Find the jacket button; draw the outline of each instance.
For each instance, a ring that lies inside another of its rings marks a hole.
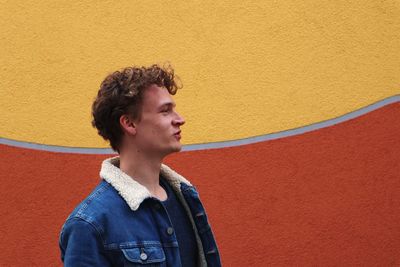
[[[172,227],[168,227],[167,229],[167,233],[170,235],[171,235],[175,232],[174,231]]]
[[[146,253],[142,252],[140,255],[140,259],[144,261],[147,260],[148,257]]]

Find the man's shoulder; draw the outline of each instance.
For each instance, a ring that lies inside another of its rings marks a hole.
[[[113,213],[120,209],[128,208],[125,202],[118,193],[110,184],[103,180],[102,180],[83,201],[77,205],[67,219],[68,220],[81,219],[90,222],[100,219],[103,217]]]

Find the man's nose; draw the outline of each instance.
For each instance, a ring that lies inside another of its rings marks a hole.
[[[184,124],[185,122],[184,118],[180,115],[177,113],[176,112],[176,117],[173,122],[175,124],[180,126]]]

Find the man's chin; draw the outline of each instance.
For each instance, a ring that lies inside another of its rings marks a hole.
[[[181,151],[182,147],[182,145],[180,145],[175,147],[174,148],[174,152],[178,152]]]
[[[169,147],[171,148],[167,150],[169,151],[166,151],[166,155],[174,153],[180,152],[182,148],[182,145],[176,145],[171,147]]]

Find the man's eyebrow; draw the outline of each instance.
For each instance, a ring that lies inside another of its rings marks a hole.
[[[176,105],[176,103],[172,102],[166,102],[168,103],[164,103],[160,105],[159,109],[161,109],[165,107],[172,108],[170,107],[175,107]]]

